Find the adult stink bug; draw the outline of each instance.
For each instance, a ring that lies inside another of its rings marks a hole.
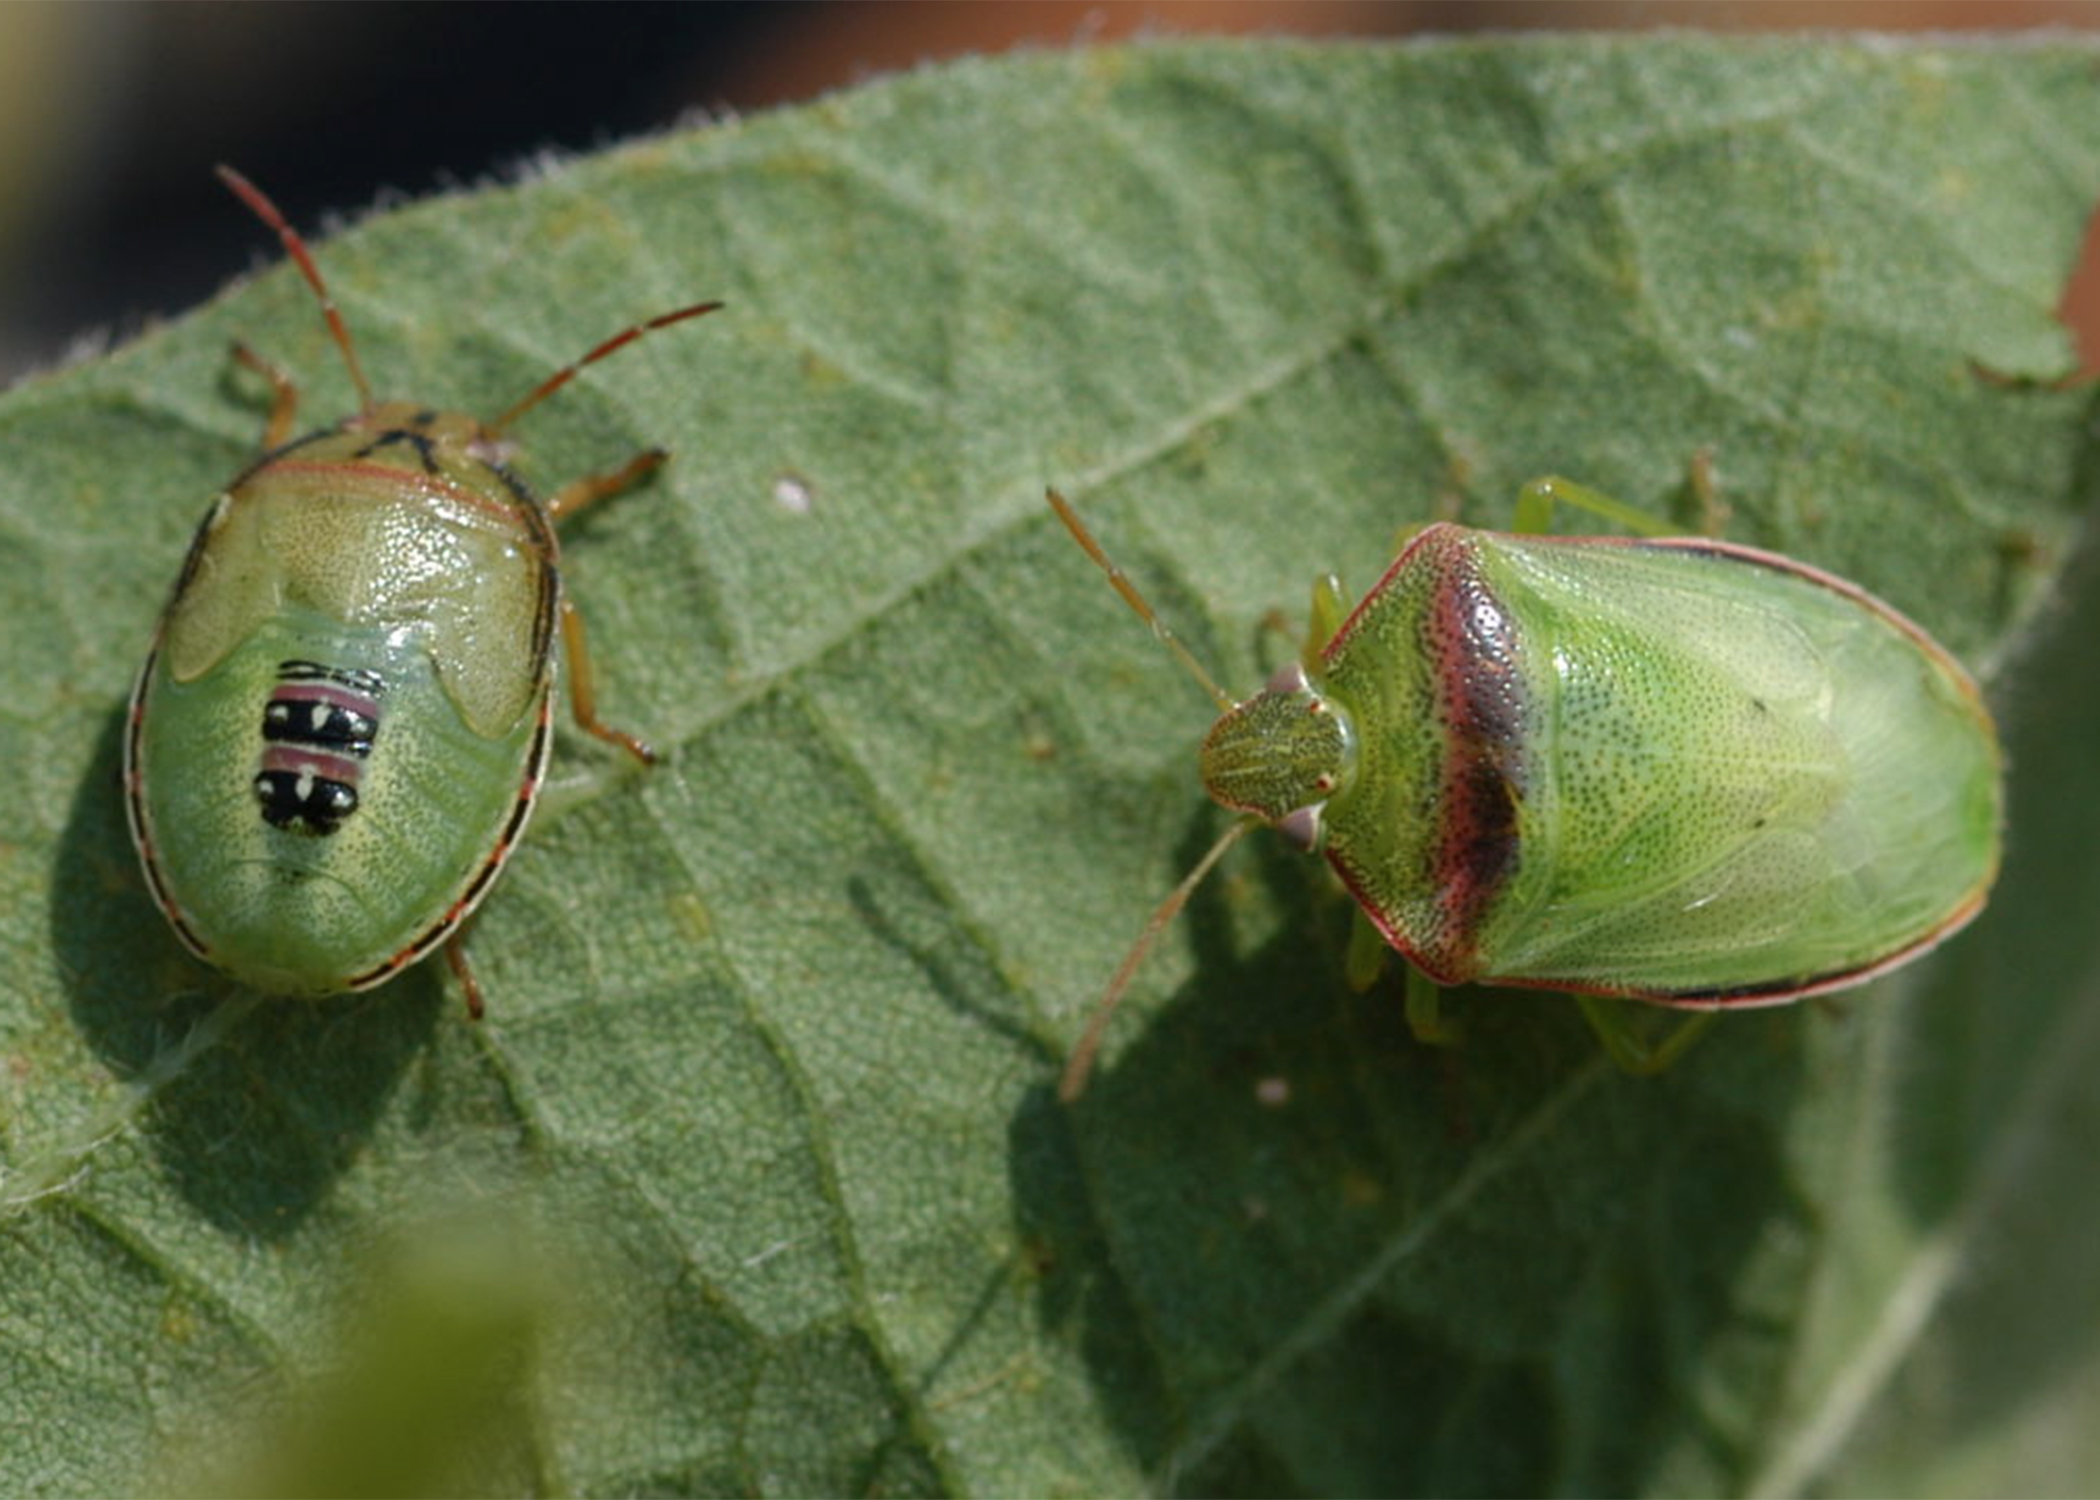
[[[260,456],[221,492],[196,532],[131,698],[123,756],[129,825],[152,894],[182,942],[199,957],[261,991],[317,997],[380,984],[443,941],[476,1018],[482,1001],[457,939],[518,840],[536,799],[549,748],[553,631],[562,631],[577,724],[648,763],[648,746],[597,719],[581,619],[561,591],[554,523],[639,480],[668,456],[651,448],[611,473],[576,479],[542,501],[508,468],[507,428],[581,370],[648,332],[715,309],[719,303],[689,305],[624,330],[542,382],[493,421],[373,396],[344,323],[302,239],[258,189],[224,166],[218,175],[275,233],[313,290],[360,398],[358,411],[335,425],[289,442],[299,394],[290,377],[239,345],[234,358],[269,379],[275,393]]]
[[[1116,975],[1067,1066],[1061,1093],[1080,1093],[1107,1021],[1143,954],[1218,858],[1252,826],[1271,825],[1299,850],[1323,852],[1360,908],[1351,972],[1366,977],[1388,944],[1411,961],[1409,1020],[1426,1040],[1445,1039],[1434,987],[1473,981],[1572,992],[1621,1063],[1647,1069],[1676,1056],[1718,1009],[1780,1003],[1861,983],[1925,952],[1979,912],[1998,865],[2002,768],[1994,726],[1970,677],[1922,629],[1854,584],[1772,553],[1700,538],[1540,536],[1556,498],[1655,532],[1635,510],[1561,479],[1526,486],[1512,535],[1442,523],[1424,528],[1352,611],[1331,577],[1317,589],[1308,647],[1245,703],[1223,696],[1054,492],[1050,504],[1127,601],[1166,640],[1225,710],[1201,748],[1202,781],[1213,799],[1243,815],[1154,914]],[[1653,1051],[1640,1049],[1612,998],[1708,1012]]]

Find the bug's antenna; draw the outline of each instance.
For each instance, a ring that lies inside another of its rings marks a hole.
[[[580,358],[550,376],[486,427],[487,434],[498,435],[516,419],[564,386],[583,368],[604,358],[651,331],[717,310],[725,304],[719,301],[709,301],[681,308],[634,325],[611,337]]]
[[[1083,1093],[1109,1022],[1150,948],[1182,909],[1193,892],[1232,845],[1262,820],[1249,816],[1235,822],[1151,915],[1110,981],[1078,1043],[1073,1048],[1059,1084],[1059,1098],[1068,1105]],[[1119,566],[1111,560],[1062,495],[1052,488],[1046,491],[1047,502],[1088,556],[1100,567],[1120,596],[1179,660],[1222,710],[1230,713],[1237,705],[1158,615]]]
[[[1237,701],[1223,691],[1209,673],[1156,613],[1119,566],[1110,559],[1061,494],[1052,488],[1046,491],[1047,501],[1077,542],[1104,572],[1113,586],[1134,612],[1149,625],[1153,632],[1177,657],[1221,709],[1228,712],[1237,706]]]
[[[1178,914],[1193,892],[1232,845],[1262,821],[1250,815],[1239,819],[1220,837],[1193,870],[1152,913],[1096,1005],[1086,1029],[1069,1056],[1059,1084],[1059,1099],[1069,1105],[1083,1094],[1107,1027],[1130,982],[1155,941]]]
[[[374,404],[370,387],[358,359],[347,328],[304,241],[265,194],[234,169],[221,163],[215,169],[218,176],[277,236],[318,297],[332,337],[341,352],[359,394],[361,408],[368,411]]]

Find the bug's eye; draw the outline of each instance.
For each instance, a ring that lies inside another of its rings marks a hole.
[[[1336,776],[1331,773],[1321,773],[1315,780],[1313,784],[1316,791],[1324,796],[1333,792],[1338,784]]]

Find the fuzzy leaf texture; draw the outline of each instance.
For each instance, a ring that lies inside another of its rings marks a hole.
[[[1175,43],[932,68],[783,112],[650,140],[501,188],[413,204],[316,245],[380,392],[489,414],[632,318],[709,296],[730,306],[597,365],[515,433],[543,489],[659,442],[676,453],[659,477],[566,529],[565,577],[592,625],[603,711],[668,752],[649,774],[563,725],[546,806],[471,935],[490,1018],[470,1025],[441,964],[331,1003],[256,998],[188,959],[142,889],[116,788],[123,701],[192,528],[259,435],[268,393],[225,357],[238,336],[299,373],[315,424],[352,404],[309,292],[257,228],[258,274],[182,321],[5,396],[0,421],[0,1489],[686,1493],[2066,1493],[2100,1473],[2100,1195],[2092,1191],[2100,1044],[2097,596],[2076,548],[2095,456],[2055,306],[2100,183],[2100,51],[2083,42],[1948,47],[1672,37],[1349,46]],[[1713,453],[1734,537],[1846,574],[1917,617],[1986,678],[2012,746],[2010,858],[1990,911],[1944,952],[1858,994],[1731,1018],[1660,1079],[1615,1074],[1562,997],[1470,992],[1458,1053],[1413,1044],[1394,982],[1353,997],[1340,977],[1349,906],[1323,868],[1264,836],[1238,849],[1144,969],[1080,1106],[1054,1102],[1055,1071],[1141,918],[1222,826],[1193,777],[1207,706],[1043,508],[1061,486],[1201,658],[1243,688],[1282,658],[1318,572],[1368,587],[1402,526],[1444,510],[1501,525],[1521,480],[1559,471],[1690,523],[1685,467]]]

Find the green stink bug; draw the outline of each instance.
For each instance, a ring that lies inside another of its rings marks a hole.
[[[654,755],[640,740],[597,719],[581,619],[561,591],[554,523],[645,476],[668,456],[651,448],[611,473],[576,479],[542,501],[510,470],[506,428],[589,365],[651,331],[716,309],[712,301],[678,309],[622,331],[548,378],[492,421],[373,396],[347,330],[305,245],[267,196],[224,166],[220,178],[274,232],[313,290],[360,398],[358,411],[331,427],[289,441],[299,394],[290,377],[239,345],[234,358],[269,379],[275,392],[260,455],[216,498],[194,537],[130,700],[123,769],[129,825],[151,893],[181,941],[200,958],[260,991],[310,997],[364,989],[386,980],[442,942],[477,1019],[482,998],[458,943],[461,925],[488,892],[521,834],[539,791],[550,739],[553,633],[560,624],[577,724],[647,763]]]
[[[1993,723],[1971,678],[1917,625],[1852,583],[1770,552],[1694,537],[1537,536],[1555,498],[1655,531],[1637,512],[1585,488],[1552,478],[1526,486],[1512,535],[1441,523],[1422,529],[1352,611],[1331,577],[1317,589],[1308,647],[1244,703],[1222,695],[1054,491],[1049,501],[1081,545],[1225,709],[1201,749],[1202,780],[1212,799],[1243,815],[1151,917],[1073,1051],[1060,1091],[1068,1101],[1082,1090],[1108,1019],[1146,950],[1223,852],[1252,826],[1273,826],[1297,849],[1325,854],[1375,935],[1413,964],[1409,1019],[1425,1040],[1441,1039],[1433,986],[1476,982],[1574,993],[1618,1060],[1637,1068],[1669,1060],[1722,1008],[1782,1003],[1864,982],[1929,950],[1980,911],[2000,859],[2001,760]],[[1644,1057],[1604,996],[1710,1013]]]

